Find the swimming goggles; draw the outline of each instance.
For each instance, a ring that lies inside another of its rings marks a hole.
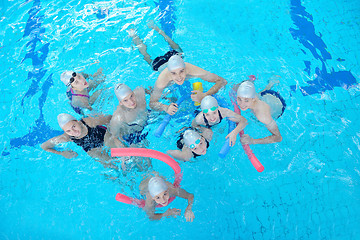
[[[214,111],[219,107],[215,106],[213,107],[210,108],[210,109],[206,109],[202,110],[204,112],[202,113],[206,113],[205,114],[209,112],[209,110],[212,111]]]
[[[194,144],[191,144],[190,147],[191,149],[195,148],[195,145],[198,145],[200,143],[200,139],[197,139]]]
[[[77,76],[76,72],[73,72],[72,75],[72,77],[71,77],[68,85],[71,85],[75,80],[74,76],[75,78]]]

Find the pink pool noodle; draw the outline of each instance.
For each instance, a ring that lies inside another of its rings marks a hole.
[[[242,145],[243,148],[245,152],[252,164],[258,172],[262,172],[264,169],[264,167],[257,158],[252,151],[249,146],[250,145]],[[233,99],[231,99],[231,101],[234,107],[234,111],[239,114],[241,114],[239,107],[237,105]],[[244,133],[243,129],[239,134],[240,138],[241,138]],[[248,77],[252,76],[254,75],[251,75]]]

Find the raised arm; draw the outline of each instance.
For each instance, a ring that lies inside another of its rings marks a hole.
[[[156,111],[164,111],[169,114],[172,115],[176,113],[177,109],[177,106],[174,102],[169,105],[164,104],[159,102],[160,99],[163,91],[167,85],[168,81],[166,77],[166,71],[164,70],[159,76],[157,82],[156,80],[155,86],[151,95],[149,104],[150,108]]]
[[[199,102],[206,96],[215,94],[216,93],[223,87],[227,84],[227,81],[223,78],[213,73],[207,71],[201,68],[196,66],[189,63],[186,63],[187,74],[191,75],[191,77],[201,78],[203,80],[208,82],[215,83],[207,92],[203,93],[199,92],[195,95],[193,93],[192,98],[194,102],[193,96],[194,98],[197,96],[196,100]]]
[[[61,135],[50,139],[42,144],[41,143],[41,148],[45,151],[57,154],[69,159],[76,157],[78,154],[75,152],[71,150],[62,151],[58,151],[54,149],[55,146],[61,143],[63,143],[71,141],[71,140],[68,135],[64,133],[64,134]]]
[[[89,80],[89,91],[95,89],[97,86],[105,81],[105,77],[103,73],[102,74],[103,69],[101,68],[99,68],[96,73],[95,72],[92,76],[93,79]]]

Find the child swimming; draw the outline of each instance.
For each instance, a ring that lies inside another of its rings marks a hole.
[[[93,75],[93,80],[86,81],[90,78],[88,74],[78,73],[74,71],[66,71],[61,74],[60,79],[68,88],[66,93],[70,101],[72,107],[76,113],[84,115],[83,109],[87,109],[91,111],[92,110],[92,106],[102,91],[100,90],[95,91],[91,96],[89,93],[105,80],[102,73],[102,67]]]
[[[125,84],[120,83],[115,86],[115,94],[119,102],[119,104],[111,119],[109,128],[112,135],[111,140],[114,147],[125,147],[124,142],[127,146],[131,146],[133,144],[137,144],[144,140],[148,133],[142,133],[145,126],[146,126],[148,117],[148,111],[146,107],[145,91],[143,87],[138,87],[133,91]]]
[[[153,109],[157,111],[164,111],[169,114],[173,115],[177,112],[178,108],[177,103],[172,103],[168,105],[159,102],[159,101],[164,89],[174,83],[178,85],[182,85],[186,81],[191,78],[200,78],[208,82],[215,83],[207,92],[196,91],[192,91],[191,99],[195,102],[200,102],[205,96],[215,94],[223,87],[227,84],[227,81],[221,77],[189,63],[185,63],[183,59],[178,55],[173,55],[169,60],[165,69],[160,73],[157,80],[152,94],[151,94],[149,106]]]
[[[212,138],[213,132],[209,129],[204,128],[200,128],[202,132],[197,131],[193,129],[187,129],[184,133],[180,134],[180,137],[177,142],[177,146],[179,150],[167,150],[167,154],[171,155],[174,158],[181,161],[189,161],[194,158],[205,155],[210,144]]]
[[[184,215],[187,221],[192,222],[195,217],[192,208],[193,203],[194,199],[194,195],[188,192],[181,188],[176,188],[169,182],[165,180],[161,177],[156,176],[143,180],[140,184],[140,192],[145,198],[145,207],[143,208],[151,220],[159,220],[164,217],[176,216],[181,215],[181,210],[174,208],[170,208],[163,213],[156,213],[155,210],[156,205],[159,204],[163,206],[168,206],[170,198],[175,196],[189,200],[188,201],[188,205],[185,210]]]
[[[82,119],[78,121],[76,118],[71,115],[64,113],[57,115],[58,123],[61,128],[64,132],[62,135],[52,138],[42,144],[41,143],[41,148],[46,151],[57,154],[69,159],[77,157],[77,153],[71,150],[61,151],[56,150],[55,147],[56,145],[67,142],[73,142],[79,146],[90,156],[98,160],[104,167],[117,168],[110,162],[111,158],[106,152],[103,148],[108,141],[110,135],[106,127],[102,126],[109,123],[112,115],[93,117],[87,117]]]
[[[217,100],[211,96],[207,96],[202,99],[200,107],[202,111],[196,116],[191,125],[195,128],[202,126],[209,128],[220,123],[223,118],[227,118],[231,121],[238,123],[237,127],[226,136],[229,140],[229,146],[235,146],[237,136],[241,130],[243,130],[247,124],[247,120],[245,118],[229,109],[225,108],[219,106]]]
[[[272,116],[271,111],[277,113],[281,112],[280,117],[285,108],[282,101],[278,104],[273,105],[273,109],[270,108],[269,104],[268,104],[260,99],[259,98],[256,93],[254,83],[251,81],[248,80],[241,82],[237,90],[237,102],[239,106],[242,111],[246,111],[248,108],[252,111],[257,119],[258,120],[265,125],[272,135],[267,137],[258,139],[254,139],[245,133],[241,139],[241,144],[266,144],[278,142],[282,141],[282,137],[280,133],[279,129],[275,121]],[[274,108],[280,108],[278,110]]]
[[[135,44],[139,51],[143,56],[145,61],[151,66],[154,71],[162,72],[166,67],[168,61],[171,56],[178,54],[182,54],[183,52],[180,46],[176,43],[162,30],[155,24],[153,20],[150,20],[147,25],[148,27],[153,29],[160,34],[169,45],[172,49],[164,54],[165,55],[157,57],[153,60],[152,61],[151,57],[147,51],[147,47],[139,37],[136,33],[134,29],[130,29],[128,33],[129,33],[129,35],[132,39],[133,43]]]

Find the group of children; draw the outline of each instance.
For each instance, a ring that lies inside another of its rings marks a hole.
[[[237,127],[226,136],[229,140],[229,145],[234,147],[238,133],[246,127],[248,121],[239,114],[219,104],[216,98],[212,96],[228,83],[225,79],[190,63],[184,62],[181,55],[182,51],[178,44],[174,42],[160,29],[152,21],[147,25],[164,37],[173,50],[168,52],[163,56],[152,59],[146,51],[147,47],[133,30],[129,30],[129,35],[153,70],[158,71],[159,75],[151,92],[149,106],[154,111],[158,111],[173,115],[178,111],[179,106],[175,103],[165,104],[160,102],[164,89],[173,84],[182,85],[191,78],[199,78],[214,85],[206,92],[194,90],[191,95],[192,101],[200,103],[201,112],[197,115],[187,130],[183,132],[177,142],[178,150],[168,150],[166,153],[179,160],[188,161],[194,157],[205,155],[213,137],[212,127],[221,122],[224,118],[237,123]],[[107,167],[117,169],[117,162],[121,162],[122,169],[125,169],[126,159],[119,160],[111,158],[108,153],[108,148],[118,148],[142,146],[141,144],[146,138],[149,132],[144,132],[149,113],[145,96],[146,92],[142,86],[133,89],[122,83],[115,84],[114,92],[119,102],[113,115],[99,116],[84,116],[80,121],[70,114],[62,113],[58,115],[58,123],[64,133],[45,142],[40,146],[46,151],[58,154],[68,159],[76,157],[77,153],[71,150],[59,151],[55,149],[56,145],[67,142],[73,142],[84,149],[87,154]],[[244,135],[241,139],[241,144],[263,144],[277,142],[282,140],[278,127],[271,114],[274,108],[281,108],[280,116],[285,108],[284,100],[275,92],[266,88],[258,97],[253,81],[246,80],[233,87],[236,92],[236,100],[242,112],[250,108],[258,120],[263,123],[270,132],[271,136],[259,139],[254,139],[248,135]],[[174,188],[171,183],[158,175],[144,180],[140,185],[141,194],[145,196],[145,210],[151,219],[159,219],[165,216],[175,216],[181,213],[179,209],[169,209],[163,213],[155,213],[155,204],[166,206],[171,196],[178,196],[188,200],[188,206],[185,212],[186,221],[192,221],[195,214],[191,211],[194,195],[180,188]],[[99,90],[89,94],[103,79],[97,80],[98,75],[102,74],[100,69],[88,82],[89,77],[84,74],[72,71],[66,71],[60,75],[61,81],[68,87],[67,92],[71,105],[76,112],[84,115],[84,109],[92,110],[92,105],[101,92]],[[262,100],[270,100],[274,103],[271,107]]]

